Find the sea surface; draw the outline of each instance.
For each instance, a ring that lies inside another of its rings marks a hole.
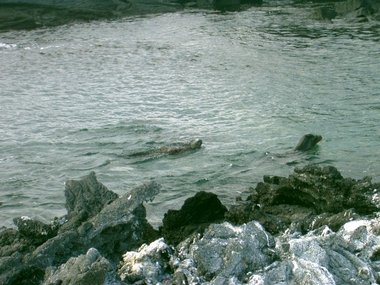
[[[284,5],[268,5],[239,12],[222,13],[199,10],[187,10],[180,12],[84,23],[73,23],[58,27],[0,33],[0,226],[11,226],[13,218],[26,215],[47,222],[66,213],[64,193],[66,179],[77,179],[95,170],[97,178],[111,190],[123,195],[136,186],[153,179],[162,185],[162,191],[147,207],[149,221],[157,227],[167,209],[179,209],[185,199],[202,190],[216,193],[227,206],[233,204],[236,196],[243,195],[261,181],[264,174],[288,176],[296,168],[311,163],[336,166],[343,176],[359,179],[371,175],[374,182],[380,182],[380,28],[379,22],[355,23],[340,19],[330,22],[313,20],[310,9]],[[130,157],[130,153],[152,149],[178,142],[186,142],[196,138],[204,140],[201,150],[170,156],[154,156]],[[303,153],[292,151],[299,140],[307,132],[324,136],[317,151]]]

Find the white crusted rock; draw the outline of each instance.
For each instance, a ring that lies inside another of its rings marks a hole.
[[[143,281],[147,284],[158,284],[166,279],[171,278],[171,271],[169,263],[174,251],[175,250],[166,244],[163,238],[161,238],[148,245],[144,244],[136,251],[132,251],[128,252],[123,255],[123,262],[119,272],[120,277],[122,281],[133,282]]]

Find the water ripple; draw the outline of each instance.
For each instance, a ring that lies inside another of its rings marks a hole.
[[[100,181],[120,195],[147,179],[156,178],[163,186],[163,191],[154,203],[155,208],[150,218],[158,220],[168,208],[178,208],[185,199],[200,190],[217,192],[227,203],[233,203],[234,197],[262,179],[263,174],[287,175],[297,166],[312,163],[337,166],[345,174],[359,179],[364,175],[372,175],[375,181],[380,179],[379,126],[379,25],[375,23],[316,22],[309,17],[309,12],[301,7],[285,7],[264,6],[236,13],[220,13],[193,11],[68,25],[54,28],[2,33],[0,44],[0,151],[1,223],[10,224],[13,217],[29,213],[47,219],[64,212],[64,180],[78,178],[95,169]],[[184,156],[136,159],[129,158],[128,154],[142,148],[147,149],[173,142],[187,140],[201,137],[204,147],[201,151]],[[311,132],[320,133],[324,138],[317,153],[312,155],[290,153],[301,136]]]

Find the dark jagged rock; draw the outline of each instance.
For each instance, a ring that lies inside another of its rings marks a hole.
[[[10,228],[1,228],[0,231],[0,258],[3,257],[10,256],[14,253],[19,252],[21,253],[26,251],[29,246],[29,244],[21,238],[20,234],[16,229]]]
[[[93,172],[79,180],[70,180],[66,182],[65,187],[66,208],[68,213],[68,219],[73,226],[77,225],[86,220],[93,217],[101,211],[105,205],[109,204],[118,198],[117,194],[109,190],[102,184],[98,182],[94,172]]]
[[[30,240],[31,244],[35,245],[39,245],[53,237],[57,234],[58,228],[54,225],[48,225],[41,222],[37,220],[34,220],[28,217],[20,217],[14,219],[14,223],[17,227],[20,234],[23,238]]]
[[[1,249],[0,264],[0,284],[40,284],[44,277],[46,268],[59,266],[67,262],[70,258],[85,254],[90,248],[94,247],[113,264],[117,264],[122,254],[127,251],[138,247],[145,242],[149,242],[157,238],[157,233],[147,221],[143,202],[153,199],[161,187],[154,182],[148,183],[134,189],[120,198],[97,181],[94,172],[89,175],[78,181],[71,180],[67,182],[65,191],[67,200],[68,215],[62,219],[57,219],[50,225],[46,225],[38,221],[25,217],[14,219],[19,230],[1,230],[0,235],[0,245]],[[102,275],[97,271],[91,271],[83,280],[94,274]],[[80,281],[76,284],[93,284]],[[76,264],[71,271],[72,274],[77,268]],[[81,263],[83,258],[78,258]],[[95,266],[94,270],[99,267]]]
[[[214,223],[223,220],[227,209],[220,201],[215,194],[207,192],[201,191],[194,196],[186,200],[180,210],[169,210],[165,215],[163,219],[163,225],[160,229],[161,233],[169,243],[176,245],[191,234],[195,232],[202,232],[210,223]]]
[[[350,211],[350,217],[354,217],[356,213],[362,215],[371,215],[379,209],[379,204],[373,200],[373,195],[380,190],[378,186],[372,184],[370,178],[366,178],[357,181],[350,178],[343,178],[335,167],[320,167],[312,164],[301,169],[295,169],[294,173],[287,178],[272,176],[264,176],[264,182],[258,183],[252,194],[241,204],[231,208],[227,219],[235,223],[243,223],[252,220],[256,220],[263,224],[268,231],[274,234],[285,230],[292,224],[306,232],[325,223],[332,228],[337,229],[346,222],[349,217],[346,211]]]
[[[214,193],[201,192],[186,200],[181,210],[171,210],[165,215],[161,232],[163,239],[147,222],[143,202],[151,199],[158,193],[160,186],[153,182],[145,184],[110,202],[101,195],[96,195],[97,201],[86,198],[91,189],[98,189],[102,193],[110,193],[92,174],[79,181],[82,186],[70,188],[71,197],[78,197],[69,202],[70,214],[64,219],[57,219],[48,225],[25,217],[15,219],[18,229],[0,229],[0,285],[66,284],[92,285],[97,284],[131,285],[152,284],[202,284],[206,285],[229,284],[288,284],[357,285],[378,284],[380,280],[380,220],[378,216],[380,203],[380,184],[373,184],[368,177],[358,180],[343,177],[334,167],[323,167],[312,165],[294,171],[290,177],[264,176],[264,181],[258,184],[246,200],[227,211]],[[93,203],[98,207],[93,213],[80,203]],[[88,178],[95,187],[87,187]],[[230,222],[217,223],[223,221],[225,216]],[[68,183],[67,188],[77,184]],[[54,231],[45,236],[50,229]]]

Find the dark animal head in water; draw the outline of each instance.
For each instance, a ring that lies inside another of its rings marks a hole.
[[[322,140],[322,136],[318,135],[310,134],[306,134],[301,138],[299,142],[295,148],[295,150],[302,151],[307,151],[313,148],[318,142]]]
[[[191,140],[190,145],[191,149],[196,149],[200,148],[202,144],[202,140],[200,139],[196,139],[192,141]]]

